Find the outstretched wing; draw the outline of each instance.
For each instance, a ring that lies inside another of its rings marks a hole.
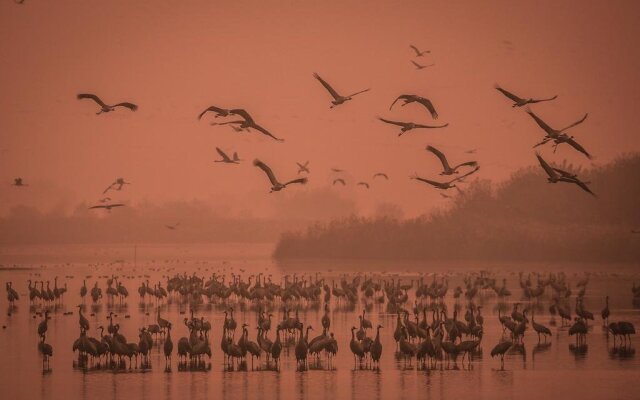
[[[428,99],[422,97],[418,97],[415,101],[416,101],[426,107],[427,109],[430,113],[433,119],[438,119],[438,114],[432,102]]]
[[[94,206],[88,207],[88,209],[92,209],[107,208],[106,206],[102,205],[98,205]]]
[[[366,88],[368,89],[361,90],[357,92],[351,94],[347,97],[352,97],[359,94],[366,92],[370,90],[370,88]]]
[[[399,100],[414,101],[412,98],[414,96],[404,94],[397,97],[390,106],[389,110],[391,110],[395,103]]]
[[[225,162],[231,162],[231,160],[226,153],[220,149],[221,148],[216,147],[216,150],[221,157],[222,157]]]
[[[521,98],[520,98],[514,94],[496,85],[495,88],[504,95],[513,101],[517,103],[518,103],[525,101]]]
[[[344,179],[338,178],[333,181],[333,185],[337,184],[335,183],[340,183],[344,186],[346,185],[346,181],[345,183]]]
[[[443,185],[441,182],[438,182],[423,178],[416,176],[414,177],[412,177],[412,178],[431,185],[435,187],[439,187]]]
[[[388,124],[392,124],[398,126],[404,127],[407,124],[405,123],[396,121],[388,120],[380,117],[376,117],[383,122],[387,123]]]
[[[576,126],[580,124],[586,120],[588,116],[588,112],[587,114],[585,114],[583,118],[575,122],[564,128],[560,130],[562,132],[566,130]]]
[[[416,56],[420,56],[421,54],[420,50],[415,46],[413,45],[408,46],[413,49],[416,54]]]
[[[548,176],[552,178],[557,177],[557,174],[551,166],[537,153],[536,152],[536,156],[540,164],[547,174]]]
[[[305,184],[309,181],[308,180],[305,176],[305,178],[298,178],[284,183],[284,187],[285,186],[292,184]]]
[[[121,102],[123,103],[118,103],[113,106],[114,107],[124,107],[129,109],[132,111],[137,111],[138,107],[137,105],[129,102]]]
[[[445,123],[447,124],[432,126],[432,125],[414,124],[415,128],[430,128],[428,129],[442,128],[446,127],[450,124],[449,123]]]
[[[384,173],[378,173],[374,174],[373,178],[375,179],[377,177],[383,177],[387,180],[389,179],[387,175]]]
[[[531,103],[536,103],[550,101],[555,99],[559,96],[556,95],[554,96],[549,98],[539,99],[534,99],[528,102]]]
[[[556,132],[550,127],[542,120],[530,110],[525,111],[531,116],[534,120],[548,135],[553,137],[557,136]]]
[[[198,120],[200,120],[204,115],[206,113],[211,111],[214,112],[219,115],[224,115],[228,113],[228,110],[224,109],[214,106],[210,106],[199,114],[198,116]]]
[[[341,96],[324,80],[316,73],[312,74],[325,88],[331,95],[334,99],[338,100]]]
[[[464,180],[467,177],[477,172],[480,168],[479,166],[476,166],[474,169],[452,180],[451,182],[460,181]]]
[[[592,156],[578,143],[574,140],[574,139],[570,138],[565,142],[567,143],[580,152],[584,154],[587,158],[592,159]]]
[[[108,208],[121,207],[125,205],[121,203],[116,203],[118,204],[110,204],[105,207]]]
[[[430,145],[426,147],[426,150],[432,153],[439,159],[443,166],[444,170],[448,170],[451,168],[450,167],[447,160],[445,156],[442,152],[435,148]]]
[[[104,194],[114,187],[117,183],[118,182],[115,182],[111,184],[103,191],[103,195]]]
[[[478,164],[476,161],[469,161],[457,165],[452,169],[456,170],[460,168],[460,167],[467,166],[475,167],[479,165]]]
[[[411,61],[414,65],[415,66],[418,68],[424,68],[424,66],[419,64],[416,62],[412,60]]]
[[[90,99],[94,101],[99,105],[102,107],[105,107],[106,105],[97,95],[91,94],[82,93],[77,95],[77,99]]]
[[[229,114],[232,114],[240,116],[246,121],[252,123],[254,122],[254,120],[251,116],[246,110],[242,109],[231,109],[230,111],[229,109]]]
[[[595,193],[591,191],[589,187],[582,181],[578,179],[574,178],[574,179],[570,180],[577,185],[585,191],[589,193],[595,197],[597,197]]]
[[[285,140],[276,137],[264,128],[254,123],[250,127],[278,141],[282,142]]]
[[[258,159],[255,159],[253,162],[254,166],[256,166],[263,170],[266,174],[270,181],[272,185],[276,186],[279,182],[278,183],[277,179],[271,169],[264,163]]]
[[[558,168],[553,168],[553,170],[560,174],[562,177],[575,178],[576,176],[575,174],[568,172]]]
[[[366,182],[360,182],[357,185],[365,186],[368,190],[370,188],[369,184]]]

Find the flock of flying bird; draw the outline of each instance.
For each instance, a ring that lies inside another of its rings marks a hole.
[[[537,337],[537,352],[551,347],[552,330],[534,317],[544,313],[544,303],[548,303],[549,324],[557,326],[556,315],[560,318],[558,333],[562,330],[575,337],[575,345],[570,344],[571,352],[586,352],[589,321],[596,319],[584,304],[591,275],[586,275],[577,281],[573,290],[565,273],[519,274],[520,300],[507,286],[507,278],[499,279],[488,272],[466,273],[456,280],[461,283],[450,291],[450,275],[424,274],[410,280],[396,276],[347,274],[327,279],[319,273],[304,275],[286,275],[279,283],[263,272],[246,278],[231,271],[229,280],[225,270],[216,269],[210,276],[182,273],[162,276],[167,281],[150,285],[150,275],[139,275],[140,312],[155,316],[153,322],[137,329],[139,341],[129,342],[122,332],[122,325],[131,315],[118,319],[118,312],[126,312],[129,293],[122,281],[135,279],[134,275],[99,275],[106,285],[107,327],[98,323],[99,338],[89,336],[91,323],[84,313],[90,297],[92,318],[102,311],[103,291],[97,279],[91,288],[86,285],[87,275],[78,291],[82,302],[78,306],[79,337],[70,346],[77,355],[76,367],[83,369],[126,369],[125,359],[129,358],[129,370],[142,358],[140,368],[151,369],[151,349],[158,346],[165,358],[165,371],[171,371],[172,354],[177,351],[179,370],[201,370],[210,368],[204,357],[212,358],[211,335],[217,327],[203,316],[195,315],[206,303],[222,311],[224,319],[220,324],[220,348],[224,356],[225,370],[247,369],[249,356],[253,367],[279,370],[281,355],[288,355],[292,347],[298,370],[318,368],[330,367],[340,347],[332,329],[333,313],[354,311],[362,307],[352,328],[349,347],[354,359],[354,368],[378,368],[383,353],[382,318],[374,325],[366,316],[376,305],[390,317],[386,321],[396,343],[396,359],[410,364],[414,359],[424,368],[448,367],[452,361],[455,369],[458,355],[470,365],[474,356],[482,358],[482,346],[486,322],[495,323],[502,334],[489,355],[500,357],[504,369],[504,356],[525,354],[524,338],[529,327]],[[50,318],[63,308],[68,285],[59,288],[57,276],[52,290],[48,281],[28,281],[28,295],[34,319],[38,314],[43,318],[37,328],[39,350],[43,357],[43,371],[48,372],[53,349],[46,341]],[[629,321],[610,321],[611,312],[607,295],[601,313],[603,332],[613,335],[614,350],[631,352],[631,335],[635,334],[635,326]],[[20,296],[11,282],[6,282],[9,316],[16,311]],[[178,324],[162,317],[160,312],[168,312],[173,303],[181,314],[191,313]],[[481,311],[493,297],[498,316],[489,320]],[[174,345],[171,332],[183,325],[188,333]],[[307,311],[321,308],[325,311],[319,321],[309,321]],[[323,333],[310,339],[309,333],[317,322]],[[634,302],[640,298],[640,287],[632,286]],[[241,324],[233,317],[236,308],[243,311]],[[248,328],[254,324],[256,342],[251,340]],[[241,327],[241,336],[236,339],[236,329]],[[64,316],[72,315],[74,311],[65,311]],[[275,339],[269,338],[275,327]],[[375,336],[369,335],[375,326]],[[511,313],[506,313],[511,302]],[[459,318],[465,307],[464,318]]]

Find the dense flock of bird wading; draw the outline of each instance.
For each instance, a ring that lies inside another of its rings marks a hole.
[[[528,107],[533,104],[555,100],[557,96],[539,99],[529,98],[522,98],[503,88],[496,85],[497,91],[505,96],[513,102],[512,107],[526,107],[526,111],[546,135],[534,148],[553,142],[554,154],[559,144],[567,144],[591,159],[591,154],[570,135],[566,131],[584,122],[588,115],[562,129],[553,129]],[[255,119],[247,110],[240,108],[226,108],[215,105],[211,105],[198,114],[197,119],[201,120],[207,115],[213,114],[215,120],[209,123],[213,126],[229,126],[238,134],[255,132],[278,142],[284,142],[261,124],[257,123]],[[452,198],[445,191],[455,188],[460,193],[459,184],[478,171],[480,167],[477,161],[466,161],[452,166],[443,152],[430,145],[425,150],[438,158],[442,165],[442,171],[438,174],[452,178],[443,181],[424,178],[414,174],[410,178],[422,182],[442,191],[442,198]],[[549,183],[572,183],[591,195],[596,195],[588,186],[589,182],[581,180],[575,173],[551,166],[537,151],[536,156],[540,165],[547,175]],[[253,165],[265,172],[271,187],[270,193],[280,191],[293,184],[306,184],[308,180],[307,176],[281,181],[266,163],[254,158]],[[95,102],[99,107],[96,115],[107,114],[122,108],[133,112],[138,111],[138,105],[131,102],[123,102],[108,104],[95,94],[89,93],[81,93],[76,96],[80,100],[89,100]],[[389,112],[399,100],[402,107],[414,103],[424,108],[428,116],[435,121],[439,115],[432,100],[415,94],[401,94],[390,104]],[[318,74],[314,72],[313,76],[331,96],[330,109],[343,105],[358,95],[368,92],[370,88],[359,90],[347,95],[342,95],[330,84]],[[380,122],[401,128],[398,137],[417,129],[439,129],[448,127],[449,123],[434,125],[377,117]],[[93,205],[89,209],[103,209],[110,212],[113,208],[126,206],[121,202],[113,202],[110,196],[99,198],[99,204]],[[214,161],[229,164],[239,164],[243,161],[235,151],[230,157],[223,149],[216,147],[216,151],[222,159]],[[104,196],[110,191],[120,192],[125,185],[131,184],[120,176],[103,191]],[[309,161],[297,164],[299,174],[310,175]],[[423,57],[431,51],[421,51],[416,46],[410,45],[416,57]],[[333,185],[345,186],[347,182],[344,177],[339,176],[333,179]],[[13,186],[20,188],[28,186],[21,177],[14,179]],[[358,181],[355,185],[369,190],[371,184],[366,181]],[[372,178],[382,178],[389,181],[389,176],[383,172],[376,172]],[[419,71],[436,64],[421,65],[411,60]],[[332,173],[341,174],[344,170],[332,167]],[[474,153],[476,149],[465,152],[470,154]],[[469,169],[460,174],[460,169]]]
[[[354,369],[379,369],[380,357],[393,355],[405,365],[426,369],[457,367],[458,358],[470,367],[475,354],[482,360],[482,342],[485,323],[499,324],[503,332],[498,343],[492,346],[490,356],[499,358],[504,370],[504,355],[525,355],[524,340],[529,334],[537,338],[538,346],[551,347],[551,326],[576,338],[571,351],[586,353],[590,321],[596,320],[584,301],[591,274],[578,279],[572,292],[568,276],[563,273],[519,275],[521,296],[517,297],[507,286],[507,281],[485,271],[464,274],[463,284],[449,291],[449,275],[425,274],[411,280],[379,274],[344,274],[330,281],[319,274],[287,275],[277,284],[267,273],[249,275],[247,279],[231,270],[218,269],[208,277],[184,273],[162,275],[166,282],[149,283],[149,275],[138,275],[139,312],[155,316],[156,323],[138,327],[138,337],[130,341],[119,330],[131,315],[117,315],[118,310],[126,310],[130,294],[122,281],[136,279],[131,275],[98,276],[92,286],[87,287],[88,274],[79,290],[78,319],[79,337],[69,340],[68,351],[76,352],[74,367],[86,371],[92,370],[125,371],[151,369],[151,351],[163,352],[165,360],[164,370],[170,373],[175,355],[179,371],[210,370],[214,351],[210,342],[210,331],[221,330],[220,354],[225,370],[280,370],[280,358],[295,355],[297,370],[334,368],[331,360],[347,344],[336,341],[332,328],[332,312],[362,309],[362,313],[354,323],[348,348],[353,355]],[[25,284],[34,319],[40,317],[41,321],[37,327],[38,349],[42,356],[43,372],[50,372],[49,360],[53,355],[52,346],[46,342],[50,318],[73,316],[73,311],[61,312],[67,292],[67,283],[60,287],[56,276],[51,290],[50,282],[28,280]],[[635,334],[634,325],[627,321],[610,321],[609,296],[605,297],[600,315],[603,331],[613,336],[613,346],[620,351],[631,351],[631,335]],[[395,327],[371,323],[367,313],[377,304],[396,316]],[[203,315],[197,315],[198,309],[207,303],[225,315],[223,322],[217,327]],[[497,300],[497,317],[486,321],[480,304],[491,297]],[[324,308],[324,314],[319,321],[300,320],[299,310]],[[6,286],[10,317],[21,297],[9,281]],[[169,321],[161,316],[173,306],[186,316],[182,321]],[[97,320],[104,318],[105,324],[92,327],[85,314],[88,302]],[[394,335],[396,349],[383,349],[381,334]],[[546,305],[551,318],[548,327],[535,318],[535,312],[543,313]],[[236,321],[234,309],[252,310],[244,315],[247,320]],[[632,291],[634,304],[640,302],[640,288],[633,284]],[[313,326],[321,327],[322,333],[314,338],[309,336]],[[188,334],[175,341],[171,334],[179,330]],[[105,301],[107,307],[102,316],[96,316]],[[106,284],[105,294],[99,284]]]

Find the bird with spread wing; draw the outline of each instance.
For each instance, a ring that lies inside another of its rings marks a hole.
[[[355,96],[362,93],[366,92],[370,90],[370,88],[364,89],[346,96],[341,95],[327,82],[323,79],[316,73],[312,74],[323,86],[330,94],[334,98],[331,102],[332,104],[329,108],[333,108],[350,100]]]
[[[476,167],[479,164],[475,161],[470,161],[461,163],[453,167],[450,166],[444,154],[433,146],[427,145],[426,150],[434,154],[440,161],[443,167],[443,171],[439,175],[452,175],[458,173],[458,169],[464,166]]]
[[[532,104],[542,102],[552,101],[559,96],[555,95],[553,97],[540,99],[526,98],[521,98],[495,84],[495,88],[505,96],[514,102],[512,107],[520,107],[524,106],[528,104]]]
[[[268,178],[270,182],[272,187],[270,192],[279,191],[286,188],[289,184],[306,184],[308,180],[307,178],[299,178],[283,183],[279,182],[275,175],[269,166],[268,166],[257,158],[253,162],[254,165],[264,171]]]
[[[118,107],[123,107],[128,109],[132,111],[137,111],[138,107],[137,105],[129,102],[123,102],[112,105],[109,105],[103,102],[97,95],[93,94],[82,93],[77,95],[77,99],[81,100],[82,99],[90,99],[97,103],[101,108],[96,114],[98,115],[104,113],[112,112]]]
[[[379,120],[388,124],[399,126],[402,128],[398,136],[402,136],[405,133],[411,130],[416,129],[430,129],[443,128],[448,126],[449,124],[447,123],[443,125],[437,125],[435,126],[419,124],[411,122],[407,122],[395,121],[382,118],[378,117]]]

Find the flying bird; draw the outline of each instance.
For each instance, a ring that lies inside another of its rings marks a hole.
[[[457,174],[459,168],[465,166],[475,167],[479,164],[475,161],[470,161],[459,164],[453,167],[450,166],[445,156],[442,152],[435,148],[430,145],[426,147],[426,150],[434,154],[439,159],[442,164],[443,168],[443,172],[440,173],[440,175],[450,175]]]
[[[380,173],[376,173],[373,175],[373,179],[375,179],[377,177],[382,177],[386,179],[387,180],[389,180],[388,174],[384,173],[378,172]]]
[[[428,129],[443,128],[448,126],[449,124],[447,123],[443,125],[432,126],[428,125],[417,124],[412,122],[404,122],[388,120],[380,117],[378,117],[379,120],[388,124],[396,125],[401,127],[401,132],[397,135],[400,136],[409,131],[415,129],[419,129],[424,128]]]
[[[465,152],[465,153],[470,154],[475,154],[477,150],[478,149],[471,149],[466,151]]]
[[[557,168],[553,168],[536,152],[536,156],[541,166],[548,175],[547,179],[549,183],[566,182],[575,184],[585,191],[589,193],[595,197],[598,197],[590,189],[587,185],[587,182],[584,182],[578,179],[577,175],[561,170]]]
[[[116,180],[103,191],[103,194],[107,193],[110,190],[115,190],[119,191],[123,189],[123,185],[127,185],[131,183],[125,181],[124,178],[117,178]]]
[[[341,178],[338,178],[333,180],[333,185],[336,185],[338,183],[343,184],[341,185],[346,186],[346,184],[345,180]]]
[[[332,168],[331,170],[336,173],[341,173],[345,171],[342,169],[336,168]]]
[[[412,64],[416,67],[417,70],[421,70],[435,65],[434,63],[427,65],[423,65],[419,64],[416,62],[412,60],[410,60]]]
[[[303,164],[296,162],[297,165],[299,169],[298,170],[298,174],[302,173],[303,172],[310,173],[310,170],[308,169],[309,161],[307,161]]]
[[[552,140],[554,141],[554,153],[560,143],[566,143],[585,155],[587,158],[591,159],[592,157],[580,144],[575,141],[573,136],[569,136],[563,132],[584,122],[589,114],[585,114],[583,118],[562,129],[558,130],[552,128],[530,110],[526,112],[532,117],[539,127],[543,129],[546,133],[545,138],[539,143],[534,146],[534,148],[543,145]]]
[[[363,186],[367,188],[365,189],[369,189],[370,187],[370,185],[366,182],[358,182],[357,185],[359,186]]]
[[[418,57],[422,57],[424,54],[428,54],[432,52],[430,50],[420,51],[416,46],[412,45],[408,46],[415,51],[414,52],[417,54],[414,56]]]
[[[253,162],[254,166],[255,166],[263,170],[266,174],[272,186],[270,192],[279,191],[287,187],[288,185],[297,183],[302,184],[307,184],[307,178],[300,178],[289,181],[284,183],[280,183],[275,176],[273,172],[266,164],[256,158]]]
[[[415,179],[420,181],[431,185],[438,189],[445,190],[453,188],[460,190],[456,185],[455,182],[461,181],[468,176],[478,171],[480,167],[478,165],[476,168],[469,172],[459,177],[450,180],[445,182],[439,182],[423,178],[416,176],[412,176],[411,179]]]
[[[237,153],[235,152],[234,151],[233,158],[229,157],[224,151],[217,147],[216,146],[216,150],[218,153],[222,158],[221,160],[214,160],[214,162],[218,162],[235,164],[239,164],[240,159],[238,157]]]
[[[260,125],[259,126],[247,111],[243,109],[231,109],[228,114],[240,116],[244,120],[239,120],[229,121],[221,123],[216,123],[214,122],[210,125],[224,125],[235,124],[241,129],[253,129],[259,131],[259,132],[272,138],[277,141],[283,142],[285,140],[276,137],[266,129]]]
[[[181,224],[178,222],[173,225],[165,224],[165,227],[170,230],[174,230]]]
[[[24,187],[29,185],[27,184],[25,184],[22,178],[18,177],[19,178],[14,178],[14,183],[11,185],[18,187]]]
[[[122,107],[127,108],[132,111],[137,111],[138,106],[132,103],[128,102],[123,102],[112,105],[108,105],[101,100],[97,95],[93,94],[86,94],[82,93],[77,95],[77,99],[81,100],[82,99],[90,99],[94,101],[101,107],[100,111],[96,113],[98,115],[102,113],[107,113],[113,111],[118,107]]]
[[[325,88],[330,94],[333,98],[331,107],[329,108],[333,108],[350,100],[352,100],[353,96],[366,92],[370,90],[370,88],[365,89],[351,94],[347,96],[343,96],[339,94],[324,80],[316,73],[312,74]]]
[[[121,207],[125,205],[121,203],[117,203],[115,204],[111,204],[97,205],[89,207],[89,209],[106,209],[107,211],[111,211],[111,209],[117,207]]]
[[[210,106],[207,108],[198,115],[198,120],[201,120],[204,115],[208,112],[214,112],[215,114],[215,118],[224,117],[228,116],[230,110],[221,108],[214,106]]]
[[[389,110],[391,110],[394,105],[398,100],[402,100],[403,104],[400,106],[404,106],[411,103],[416,102],[423,105],[427,109],[431,115],[433,119],[437,119],[438,115],[433,104],[430,100],[420,96],[409,94],[403,94],[398,96],[390,106]]]
[[[521,107],[530,104],[549,101],[556,99],[558,96],[556,95],[550,98],[538,99],[529,98],[527,99],[521,98],[506,90],[497,85],[496,84],[495,88],[508,98],[515,102],[511,107]]]

